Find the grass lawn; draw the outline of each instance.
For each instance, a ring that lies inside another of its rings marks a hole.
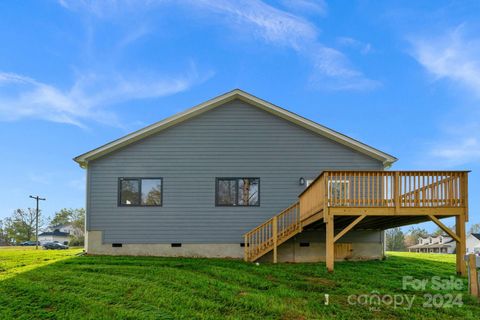
[[[480,319],[480,304],[466,293],[467,288],[466,279],[460,280],[461,289],[434,290],[430,280],[425,291],[412,288],[402,289],[402,276],[410,276],[422,280],[437,276],[445,280],[455,274],[454,255],[391,253],[386,261],[353,262],[336,263],[334,274],[328,274],[323,264],[264,264],[258,265],[233,260],[139,257],[77,256],[81,249],[58,251],[35,250],[31,248],[0,248],[0,319],[253,319],[475,319]],[[405,295],[414,300],[411,309],[407,309],[407,302],[396,307],[389,303],[389,297],[399,299]],[[375,304],[379,301],[375,299],[368,305],[360,298],[371,294],[384,299],[385,303]],[[447,303],[460,294],[463,306]],[[325,294],[329,295],[329,304],[325,305]],[[436,300],[429,303],[429,294]]]

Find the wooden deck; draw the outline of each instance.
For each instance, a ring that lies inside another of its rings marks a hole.
[[[465,223],[468,219],[468,171],[323,171],[299,196],[298,201],[264,223],[245,234],[245,260],[254,261],[273,249],[273,261],[277,260],[277,247],[312,224],[324,224],[326,231],[326,264],[329,271],[334,271],[334,243],[349,231],[355,229],[384,229],[431,220],[457,242],[457,273],[465,275],[465,265],[462,260],[465,253]],[[446,227],[439,219],[453,216],[457,219],[455,233]]]

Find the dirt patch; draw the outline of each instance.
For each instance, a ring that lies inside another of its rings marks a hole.
[[[275,282],[277,281],[277,278],[271,275],[267,275],[265,278],[270,281]]]
[[[335,281],[323,278],[312,277],[308,277],[306,278],[305,278],[307,282],[327,287],[335,287],[336,285]]]

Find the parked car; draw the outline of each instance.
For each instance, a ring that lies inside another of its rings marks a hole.
[[[22,242],[18,245],[23,246],[35,246],[36,244],[36,242],[34,241],[24,241],[26,242]],[[40,242],[38,242],[38,245],[40,245]]]
[[[70,248],[66,245],[61,244],[57,242],[50,242],[43,244],[44,249],[67,249]]]

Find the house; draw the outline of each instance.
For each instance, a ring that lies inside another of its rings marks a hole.
[[[383,230],[396,226],[432,220],[443,226],[439,218],[455,216],[459,227],[465,224],[468,201],[464,193],[467,172],[440,172],[386,171],[397,159],[389,154],[237,89],[78,156],[74,159],[86,172],[86,250],[88,254],[229,257],[249,260],[307,262],[326,261],[329,270],[333,270],[333,260],[379,259],[383,257]],[[446,184],[451,186],[449,195],[441,193]],[[464,241],[461,227],[455,240]],[[417,181],[415,189],[404,181]]]
[[[60,224],[56,225],[52,225],[45,228],[45,231],[39,234],[38,237],[39,242],[43,245],[45,243],[52,242],[56,242],[61,243],[66,245],[69,243],[71,236],[78,236],[82,234],[82,231],[77,228],[71,224]]]
[[[48,226],[46,229],[46,231],[52,232],[56,230],[69,234],[71,236],[81,236],[83,233],[83,231],[78,229],[78,228],[73,225],[69,223],[65,224],[60,224],[52,226]]]
[[[69,241],[70,233],[62,231],[59,229],[54,229],[51,231],[47,231],[43,232],[38,235],[38,240],[40,243],[42,245],[49,242],[56,242],[67,245]]]
[[[452,238],[445,235],[441,235],[437,236],[429,236],[424,238],[422,237],[418,238],[418,243],[412,246],[408,247],[409,252],[426,253],[446,253],[450,254],[455,253],[456,243]]]
[[[470,234],[469,234],[466,240],[466,250],[467,254],[476,253],[476,254],[480,254],[480,233],[472,233]]]

